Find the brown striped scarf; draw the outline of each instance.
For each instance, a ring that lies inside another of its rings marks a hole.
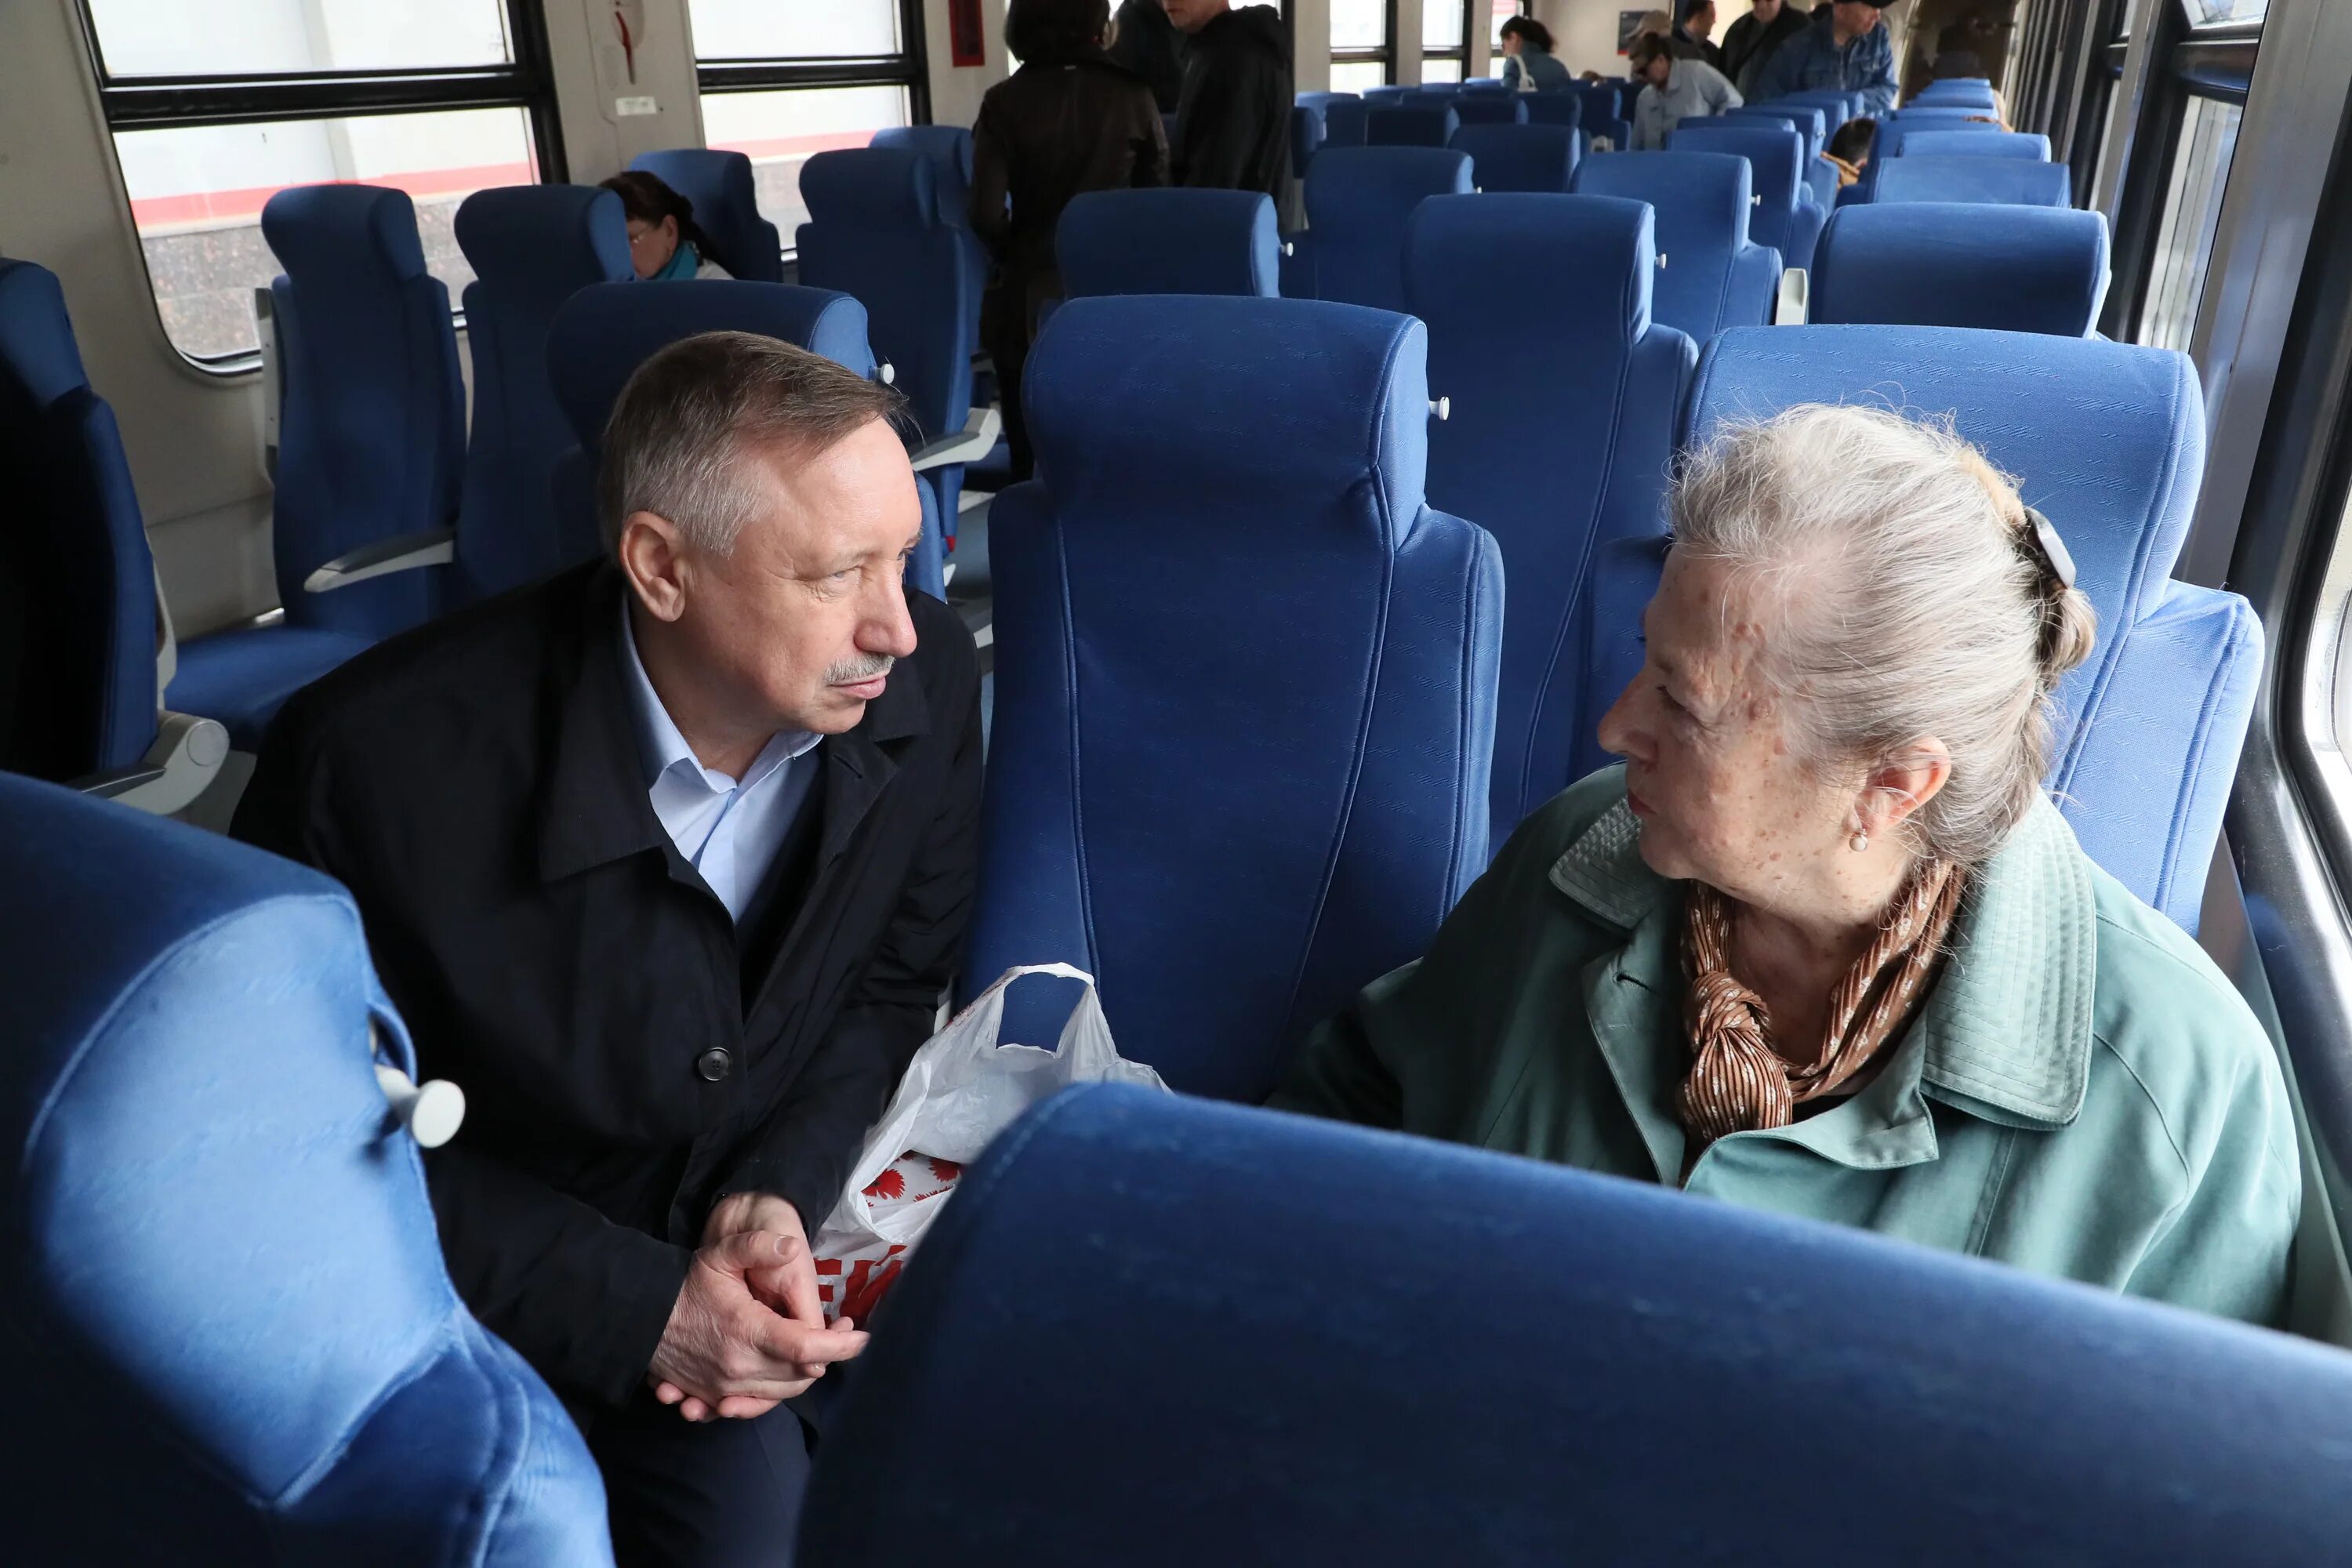
[[[1773,1049],[1769,1020],[1762,999],[1729,972],[1730,903],[1719,891],[1698,881],[1689,884],[1685,910],[1685,945],[1691,980],[1688,1023],[1694,1062],[1678,1095],[1679,1114],[1691,1139],[1690,1158],[1728,1132],[1788,1126],[1797,1104],[1835,1091],[1865,1067],[1906,1018],[1926,988],[1960,900],[1966,879],[1947,862],[1929,862],[1912,879],[1874,942],[1841,982],[1832,999],[1822,1050],[1810,1065],[1794,1066]]]

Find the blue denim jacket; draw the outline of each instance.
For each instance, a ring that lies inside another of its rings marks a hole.
[[[1832,26],[1826,16],[1777,48],[1755,79],[1751,98],[1758,102],[1800,91],[1822,90],[1859,91],[1866,95],[1865,113],[1881,121],[1893,110],[1898,90],[1889,32],[1883,22],[1841,47],[1836,44]]]

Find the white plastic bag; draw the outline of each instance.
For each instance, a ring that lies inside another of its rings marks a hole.
[[[869,1131],[839,1200],[813,1241],[827,1321],[847,1312],[861,1321],[894,1279],[903,1258],[942,1208],[961,1170],[1028,1109],[1075,1083],[1111,1081],[1166,1089],[1153,1068],[1120,1058],[1113,1044],[1091,976],[1068,964],[1055,963],[1011,968],[916,1053],[889,1107]],[[1006,988],[1018,978],[1036,973],[1078,980],[1086,988],[1053,1050],[998,1041]]]

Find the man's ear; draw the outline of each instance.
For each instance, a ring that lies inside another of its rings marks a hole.
[[[1952,766],[1948,750],[1937,737],[1923,736],[1902,748],[1874,767],[1865,781],[1860,805],[1860,819],[1874,832],[1889,832],[1927,804],[1948,781]]]
[[[688,595],[688,548],[674,523],[656,513],[642,510],[631,514],[623,523],[615,552],[618,563],[644,608],[660,621],[675,622],[684,615]]]

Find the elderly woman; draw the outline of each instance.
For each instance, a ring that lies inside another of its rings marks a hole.
[[[2278,1320],[2301,1194],[2294,1127],[2272,1047],[2237,994],[2192,942],[2090,862],[2043,792],[2052,689],[2092,648],[2095,618],[2053,535],[1975,451],[1948,433],[1862,408],[1806,407],[1730,433],[1688,460],[1674,496],[1675,542],[1645,620],[1645,662],[1600,728],[1625,765],[1584,779],[1523,823],[1418,963],[1384,977],[1310,1040],[1275,1105],[1516,1152],[1885,1234],[2259,1323]]]

